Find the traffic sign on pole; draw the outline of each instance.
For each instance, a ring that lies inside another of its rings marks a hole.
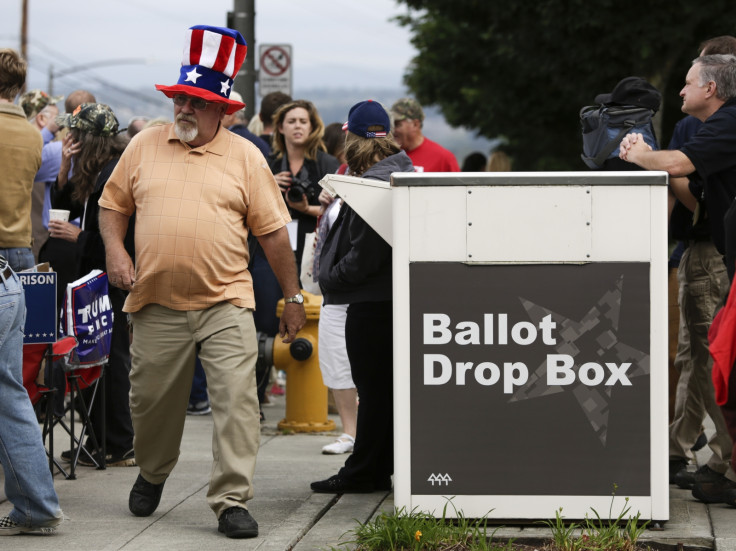
[[[262,97],[269,93],[277,91],[292,95],[292,49],[291,45],[281,44],[282,45],[265,44],[259,45],[259,95]]]

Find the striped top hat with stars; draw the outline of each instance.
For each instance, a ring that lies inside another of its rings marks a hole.
[[[161,91],[170,98],[177,94],[183,94],[197,97],[213,102],[223,103],[227,105],[227,114],[231,114],[245,107],[243,103],[229,99],[234,79],[246,57],[247,45],[243,37],[238,31],[227,28],[198,25],[190,28],[187,32],[179,81],[173,86],[156,85],[156,89]]]

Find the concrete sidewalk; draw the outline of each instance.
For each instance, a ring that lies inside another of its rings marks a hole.
[[[150,518],[140,518],[130,515],[127,505],[128,494],[138,472],[137,468],[112,468],[102,471],[84,467],[78,468],[76,480],[66,480],[58,474],[54,481],[67,520],[53,537],[19,536],[2,538],[0,546],[3,550],[73,550],[77,551],[148,550],[204,551],[215,549],[311,551],[330,548],[350,539],[345,534],[381,510],[392,511],[392,494],[381,493],[335,496],[310,492],[309,483],[335,474],[347,456],[324,456],[320,447],[334,440],[336,434],[282,434],[275,426],[284,416],[284,397],[272,397],[275,406],[264,409],[267,420],[263,427],[255,481],[255,497],[248,506],[259,525],[260,537],[249,540],[230,540],[217,532],[217,521],[205,501],[211,465],[211,416],[188,417],[179,462],[166,484],[160,506]],[[736,551],[736,509],[722,505],[707,506],[694,500],[688,491],[671,487],[670,518],[661,531],[647,530],[642,539],[651,543],[728,551]],[[538,526],[499,528],[495,536],[515,538],[519,542],[536,542],[549,536],[549,530]],[[59,434],[55,443],[57,452],[68,448],[68,440]],[[8,513],[10,503],[0,503],[0,515]]]

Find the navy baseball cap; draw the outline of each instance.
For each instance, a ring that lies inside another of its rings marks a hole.
[[[364,138],[373,138],[386,137],[390,130],[390,119],[388,114],[384,108],[379,103],[372,100],[367,100],[358,103],[350,109],[349,114],[348,121],[343,124],[343,129]],[[374,130],[368,131],[369,127],[375,127],[380,126],[382,130]]]

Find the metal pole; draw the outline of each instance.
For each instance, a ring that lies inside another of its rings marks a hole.
[[[257,77],[255,69],[255,57],[257,53],[255,35],[255,0],[234,0],[234,5],[229,24],[243,35],[248,45],[247,56],[235,79],[234,88],[244,99],[246,116],[250,119],[255,113],[255,84]]]
[[[20,54],[24,60],[28,61],[27,50],[27,29],[28,7],[28,0],[22,0],[22,5],[20,37]],[[25,93],[27,79],[23,84],[20,94]]]

